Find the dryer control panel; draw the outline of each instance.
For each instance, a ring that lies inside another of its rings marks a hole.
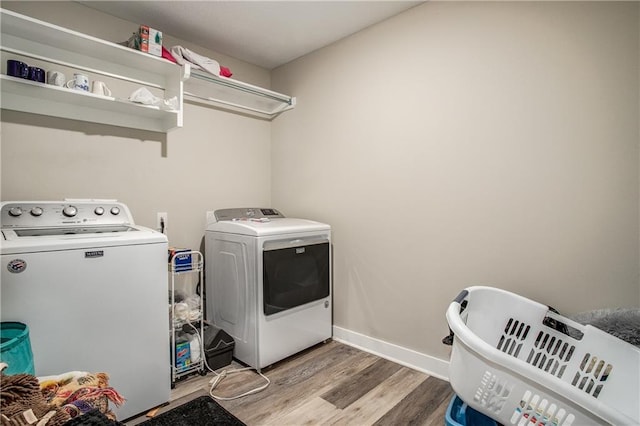
[[[276,218],[284,218],[285,216],[275,209],[271,208],[233,208],[229,209],[216,210],[214,214],[217,221],[228,220],[253,220],[260,221],[262,220],[267,221]]]

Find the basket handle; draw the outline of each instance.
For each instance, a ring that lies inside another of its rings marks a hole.
[[[453,302],[459,304],[461,307],[459,312],[461,313],[465,309],[467,305],[467,301],[465,300],[469,293],[467,289],[463,289],[453,301]],[[442,339],[442,343],[449,346],[453,345],[454,333],[449,326],[449,334]]]
[[[463,289],[454,300],[455,303],[461,304],[464,299],[468,296],[469,292],[467,289]]]
[[[581,340],[584,336],[583,327],[582,325],[563,316],[555,309],[549,305],[549,309],[542,322],[543,325],[577,340]]]

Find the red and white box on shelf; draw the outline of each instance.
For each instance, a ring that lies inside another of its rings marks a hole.
[[[162,32],[156,29],[150,27],[146,25],[140,25],[137,36],[137,40],[138,42],[136,48],[141,51],[157,56],[162,56]]]

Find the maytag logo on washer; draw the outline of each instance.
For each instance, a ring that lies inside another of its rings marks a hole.
[[[26,268],[27,267],[27,263],[25,260],[21,259],[13,259],[15,260],[11,260],[7,265],[7,268],[9,272],[14,273],[19,273],[23,272]]]
[[[89,251],[85,252],[85,258],[90,258],[103,257],[104,255],[104,251],[102,250],[97,250],[95,251]]]

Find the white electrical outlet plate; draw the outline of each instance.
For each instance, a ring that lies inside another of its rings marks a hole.
[[[168,223],[168,213],[166,212],[158,212],[157,215],[156,229],[160,232],[167,233]]]

